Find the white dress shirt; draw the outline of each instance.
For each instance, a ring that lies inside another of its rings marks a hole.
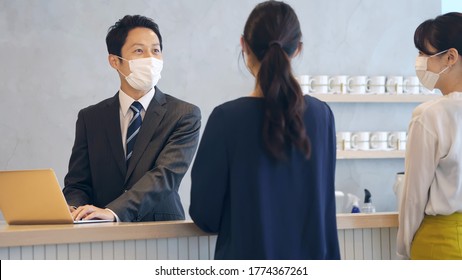
[[[144,119],[145,113],[151,101],[154,96],[155,92],[154,88],[151,90],[138,100],[135,100],[122,91],[122,89],[119,90],[120,115],[120,121],[122,137],[122,143],[124,151],[124,156],[126,153],[126,140],[127,130],[130,122],[134,114],[130,107],[134,101],[140,102],[143,108],[141,111],[141,118]]]
[[[421,104],[414,110],[409,128],[406,150],[405,163],[405,176],[403,194],[399,216],[399,225],[397,241],[397,253],[405,258],[410,258],[411,243],[425,215],[448,215],[458,212],[462,212],[462,92],[454,92],[437,99]]]

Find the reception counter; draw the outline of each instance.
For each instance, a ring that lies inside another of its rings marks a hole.
[[[124,223],[113,223],[66,225],[9,226],[4,223],[0,223],[0,259],[146,259],[213,259],[216,237],[202,231],[191,221],[173,221],[171,222]],[[338,233],[342,259],[395,259],[396,237],[398,222],[397,213],[377,213],[373,214],[337,214]]]

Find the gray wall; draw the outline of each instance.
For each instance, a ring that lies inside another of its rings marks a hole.
[[[119,87],[118,75],[108,64],[104,38],[109,26],[126,14],[142,14],[153,18],[160,26],[164,41],[164,69],[159,87],[166,92],[197,105],[202,109],[204,126],[213,107],[221,103],[247,94],[252,90],[253,80],[239,58],[239,39],[247,16],[258,1],[242,0],[229,1],[225,0],[120,1],[0,0],[0,94],[1,98],[0,117],[1,144],[0,149],[0,169],[54,168],[61,183],[67,170],[68,161],[73,142],[76,117],[79,109],[114,95]],[[438,0],[343,0],[288,0],[299,15],[304,35],[304,50],[300,58],[293,61],[296,74],[397,75],[413,75],[416,52],[412,40],[413,32],[419,23],[440,13],[441,5]],[[369,160],[339,161],[337,173],[337,188],[362,196],[362,188],[367,187],[372,190],[377,209],[381,211],[395,210],[395,203],[392,188],[395,172],[403,170],[404,160]],[[413,105],[333,104],[338,130],[406,130]],[[190,178],[188,173],[180,187],[185,210],[189,207],[189,194]]]

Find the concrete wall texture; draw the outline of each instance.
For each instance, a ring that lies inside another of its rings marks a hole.
[[[248,73],[240,56],[239,38],[249,13],[259,1],[245,0],[227,1],[223,0],[123,1],[97,0],[93,1],[27,0],[8,1],[0,0],[0,130],[1,134],[0,157],[0,169],[54,168],[62,185],[74,139],[76,115],[80,109],[114,95],[120,87],[117,73],[108,65],[105,38],[108,27],[127,14],[141,14],[152,18],[159,24],[164,44],[164,68],[159,86],[165,92],[197,105],[202,109],[204,127],[212,109],[223,102],[247,95],[253,88],[253,77]],[[294,73],[316,75],[414,75],[414,62],[417,52],[413,45],[413,31],[423,20],[437,16],[441,11],[441,1],[427,0],[344,0],[287,0],[297,13],[302,26],[304,49],[301,55],[293,61]],[[396,210],[392,188],[395,173],[404,169],[404,160],[400,159],[382,160],[344,160],[337,163],[337,189],[363,197],[363,188],[370,188],[378,211]],[[332,104],[338,129],[353,131],[406,130],[414,104]],[[190,176],[188,172],[183,181],[180,191],[186,212],[189,206]]]

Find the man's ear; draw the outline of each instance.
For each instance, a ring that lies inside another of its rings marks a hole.
[[[119,58],[117,56],[110,54],[108,56],[108,61],[111,67],[117,70],[118,70],[120,62]]]

